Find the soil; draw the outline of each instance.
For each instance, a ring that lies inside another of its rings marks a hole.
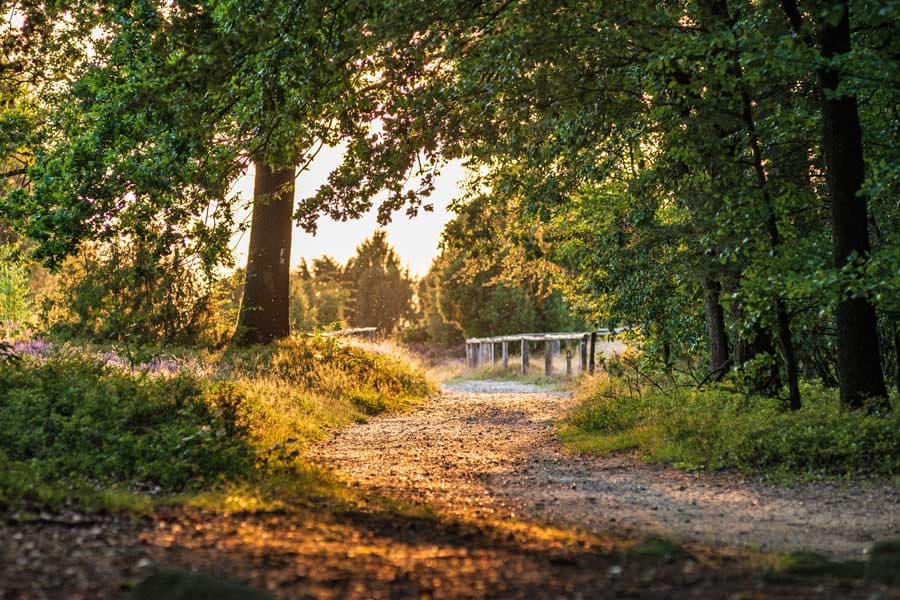
[[[468,381],[444,386],[443,393],[407,415],[383,418],[336,433],[331,441],[317,450],[319,458],[358,484],[388,494],[427,504],[456,515],[479,514],[500,517],[524,516],[565,527],[577,527],[596,533],[657,534],[683,542],[768,552],[813,551],[838,559],[861,559],[874,541],[900,536],[900,487],[883,482],[811,482],[785,486],[731,473],[691,473],[645,463],[635,456],[592,457],[571,455],[561,448],[553,426],[574,401],[571,394],[549,392],[538,386],[508,381]]]

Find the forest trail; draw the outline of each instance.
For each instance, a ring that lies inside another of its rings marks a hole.
[[[726,549],[770,551],[810,550],[842,559],[861,559],[874,541],[900,535],[900,489],[889,484],[824,482],[802,483],[787,487],[728,473],[686,473],[665,466],[647,465],[634,456],[587,457],[568,455],[555,436],[554,423],[574,402],[571,395],[516,382],[468,381],[443,386],[442,392],[408,414],[378,418],[339,432],[316,452],[319,461],[338,472],[353,485],[428,506],[443,514],[489,519],[522,518],[568,528],[633,537],[661,535],[685,544],[702,543]]]

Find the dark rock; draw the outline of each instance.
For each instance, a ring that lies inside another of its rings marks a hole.
[[[130,600],[270,600],[273,598],[265,592],[236,583],[214,578],[204,574],[178,570],[163,570],[154,574],[138,584],[129,596]]]

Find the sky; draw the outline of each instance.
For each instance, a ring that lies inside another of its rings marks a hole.
[[[465,170],[460,161],[454,161],[443,167],[430,200],[434,207],[432,212],[420,211],[418,217],[408,218],[403,210],[396,213],[391,223],[383,229],[387,232],[388,242],[393,245],[404,266],[417,278],[426,274],[433,259],[437,254],[442,228],[454,215],[446,209],[451,201],[462,194],[465,176]],[[292,269],[303,259],[307,261],[326,254],[344,263],[355,253],[357,246],[377,229],[376,207],[359,220],[337,222],[327,217],[320,217],[315,237],[295,226],[292,244]],[[323,148],[309,168],[297,178],[295,198],[299,199],[313,194],[326,179],[331,171],[340,164],[342,153],[341,148]],[[244,199],[251,200],[254,174],[252,168],[236,182],[235,189]],[[237,265],[245,263],[249,236],[247,231],[236,242]]]

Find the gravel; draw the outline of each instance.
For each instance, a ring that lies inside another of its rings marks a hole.
[[[441,393],[407,414],[381,417],[340,432],[316,451],[317,459],[357,485],[428,505],[444,513],[488,518],[523,517],[550,524],[637,537],[649,534],[663,535],[683,543],[703,543],[726,548],[768,551],[812,550],[837,558],[861,558],[874,541],[900,535],[900,487],[883,481],[813,482],[784,487],[732,473],[689,473],[662,466],[645,464],[636,456],[591,457],[571,455],[562,448],[555,434],[555,423],[573,405],[572,395],[522,383],[503,381],[469,381],[445,385]]]

